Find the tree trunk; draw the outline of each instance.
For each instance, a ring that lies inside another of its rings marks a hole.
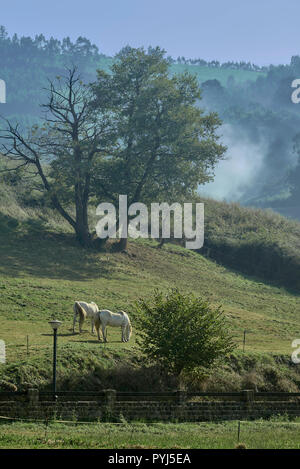
[[[85,224],[81,222],[77,222],[75,232],[76,230],[76,237],[79,243],[84,247],[91,247],[92,245],[91,235],[90,234],[87,226],[85,226]]]
[[[126,251],[127,249],[128,242],[128,238],[121,238],[118,244],[118,247],[120,251]]]
[[[89,231],[88,220],[88,198],[82,197],[80,189],[80,185],[78,185],[75,190],[76,198],[76,226],[75,230],[77,239],[83,247],[92,247],[92,241],[91,236]]]
[[[125,238],[120,238],[118,243],[116,243],[116,247],[118,251],[125,251],[127,250],[128,240],[128,229],[129,221],[127,218],[127,237]],[[117,218],[116,229],[116,231],[119,232],[119,236],[121,236],[122,232],[122,230],[119,223],[120,222],[119,215]]]
[[[165,242],[165,238],[161,238],[160,242],[159,243],[158,248],[162,248]]]

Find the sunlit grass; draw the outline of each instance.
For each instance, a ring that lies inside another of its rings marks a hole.
[[[43,423],[0,423],[0,448],[83,448],[112,449],[131,448],[140,449],[144,448],[187,449],[199,448],[204,449],[234,449],[238,443],[242,443],[249,449],[300,449],[300,423],[285,421],[281,418],[276,421],[263,421],[241,422],[240,429],[240,438],[238,442],[238,421],[214,423],[147,424],[134,422],[121,424],[95,423],[80,424],[75,422],[70,424],[54,423],[47,424]]]

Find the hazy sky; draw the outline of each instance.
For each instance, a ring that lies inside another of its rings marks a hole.
[[[82,35],[88,38],[98,46],[103,53],[113,55],[125,45],[138,46],[158,45],[167,50],[168,54],[174,57],[182,55],[188,58],[199,57],[211,60],[216,59],[220,61],[235,60],[247,60],[258,64],[281,63],[288,63],[292,55],[300,54],[300,30],[299,26],[300,8],[300,0],[141,0],[53,0],[49,1],[37,0],[0,0],[0,23],[6,27],[10,35],[15,32],[19,35],[33,35],[43,33],[48,39],[51,35],[60,39],[68,35],[73,40]]]

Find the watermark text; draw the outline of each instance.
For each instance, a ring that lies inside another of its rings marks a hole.
[[[102,239],[108,238],[125,238],[129,237],[136,238],[152,238],[157,239],[161,237],[165,239],[171,239],[171,225],[173,228],[173,237],[179,239],[185,239],[185,247],[189,249],[201,249],[204,243],[204,203],[186,203],[182,204],[178,203],[169,204],[164,202],[160,203],[151,203],[150,214],[148,208],[145,204],[138,202],[131,204],[128,208],[127,199],[127,195],[119,195],[119,204],[117,208],[111,203],[101,203],[96,210],[96,215],[101,217],[96,226],[96,232],[98,237]]]
[[[6,362],[6,357],[5,342],[2,340],[0,340],[0,364],[5,364]]]
[[[6,84],[4,80],[0,79],[0,102],[1,104],[5,104],[6,102]]]

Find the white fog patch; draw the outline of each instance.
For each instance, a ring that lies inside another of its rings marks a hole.
[[[215,176],[214,181],[198,188],[201,195],[210,197],[221,200],[235,201],[240,199],[246,191],[249,186],[255,184],[255,179],[262,169],[264,163],[264,159],[268,148],[267,143],[260,142],[256,144],[250,141],[245,134],[238,134],[237,130],[228,124],[224,124],[221,129],[221,142],[228,147],[225,160],[220,161],[215,170]]]

